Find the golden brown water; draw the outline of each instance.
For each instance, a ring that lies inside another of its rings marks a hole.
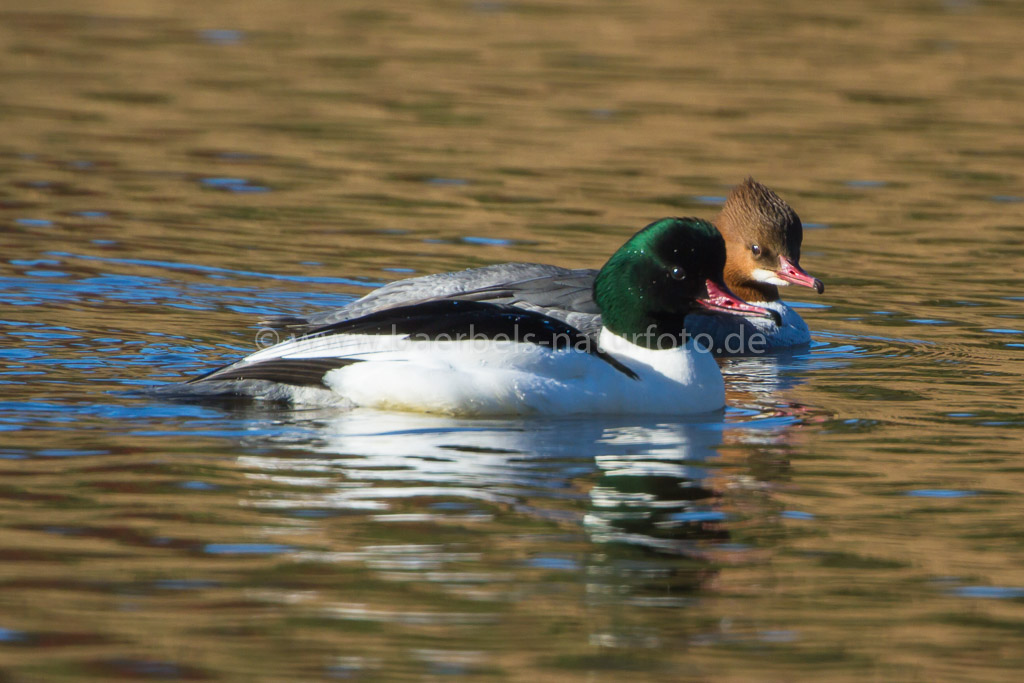
[[[149,2],[53,0],[0,6],[0,391],[0,676],[12,680],[370,680],[1017,681],[1024,660],[1024,469],[1023,465],[1024,101],[1023,7],[1013,2],[633,2]],[[181,379],[251,350],[261,315],[327,309],[398,277],[510,260],[597,267],[632,231],[665,214],[713,216],[728,189],[751,174],[793,204],[806,224],[802,266],[828,283],[825,295],[787,290],[816,335],[810,352],[724,362],[731,405],[724,418],[682,423],[617,420],[456,421],[427,417],[169,405],[125,392],[146,383]]]

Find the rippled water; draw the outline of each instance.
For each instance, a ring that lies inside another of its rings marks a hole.
[[[1016,680],[1024,663],[1024,491],[1022,384],[1024,341],[1024,60],[1019,3],[974,1],[718,3],[644,2],[142,3],[7,3],[0,11],[0,293],[0,673],[12,680],[391,680],[445,678],[504,680]],[[513,259],[596,267],[633,231],[664,214],[713,216],[729,188],[750,174],[772,187],[797,208],[807,227],[801,264],[828,284],[827,293],[788,292],[815,333],[812,348],[792,355],[724,361],[730,408],[719,418],[677,422],[638,420],[448,420],[429,416],[179,405],[147,399],[137,389],[191,376],[253,349],[261,316],[333,308],[393,278]]]

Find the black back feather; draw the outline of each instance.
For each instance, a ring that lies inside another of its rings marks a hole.
[[[460,341],[485,340],[530,343],[556,350],[570,349],[591,354],[633,379],[638,379],[638,375],[618,360],[598,348],[595,338],[565,322],[540,313],[505,304],[462,300],[437,300],[384,309],[360,317],[317,327],[298,337],[297,341],[329,337],[335,335],[407,335],[411,341]],[[249,363],[242,361],[216,370],[194,379],[188,383],[228,380],[263,380],[296,386],[325,387],[324,377],[327,372],[353,364],[361,359],[325,358],[276,358]]]
[[[288,359],[279,358],[248,364],[227,366],[190,380],[189,384],[206,381],[235,380],[265,380],[295,386],[304,386],[328,388],[323,379],[327,372],[362,361],[358,359],[340,358],[308,358]]]
[[[593,337],[562,321],[540,313],[519,308],[513,305],[461,300],[438,300],[380,310],[359,318],[334,323],[314,329],[299,339],[314,338],[332,334],[407,335],[414,341],[465,341],[478,340],[511,341],[534,344],[558,350],[570,348],[593,355],[635,380],[639,378],[636,373],[598,347]]]

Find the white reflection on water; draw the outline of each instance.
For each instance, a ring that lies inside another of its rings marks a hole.
[[[287,486],[270,497],[262,496],[250,504],[273,509],[350,511],[366,513],[368,522],[491,522],[497,509],[511,509],[530,517],[571,522],[584,528],[592,542],[638,545],[660,553],[691,555],[696,544],[722,536],[723,532],[705,533],[730,517],[716,510],[717,488],[749,485],[741,474],[733,475],[736,481],[712,481],[727,425],[722,416],[702,420],[645,422],[601,419],[532,420],[471,420],[402,413],[355,411],[319,415],[313,440],[278,446],[277,455],[242,455],[238,461],[255,479]],[[774,420],[751,429],[730,429],[730,442],[779,442],[792,419]]]

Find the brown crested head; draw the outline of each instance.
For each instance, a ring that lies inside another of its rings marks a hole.
[[[803,230],[800,218],[790,205],[769,188],[751,178],[747,178],[730,193],[719,215],[714,222],[726,241],[727,255],[725,279],[728,286],[743,299],[750,301],[778,301],[778,286],[790,283],[813,287],[820,293],[824,288],[822,283],[806,274],[799,266]]]

